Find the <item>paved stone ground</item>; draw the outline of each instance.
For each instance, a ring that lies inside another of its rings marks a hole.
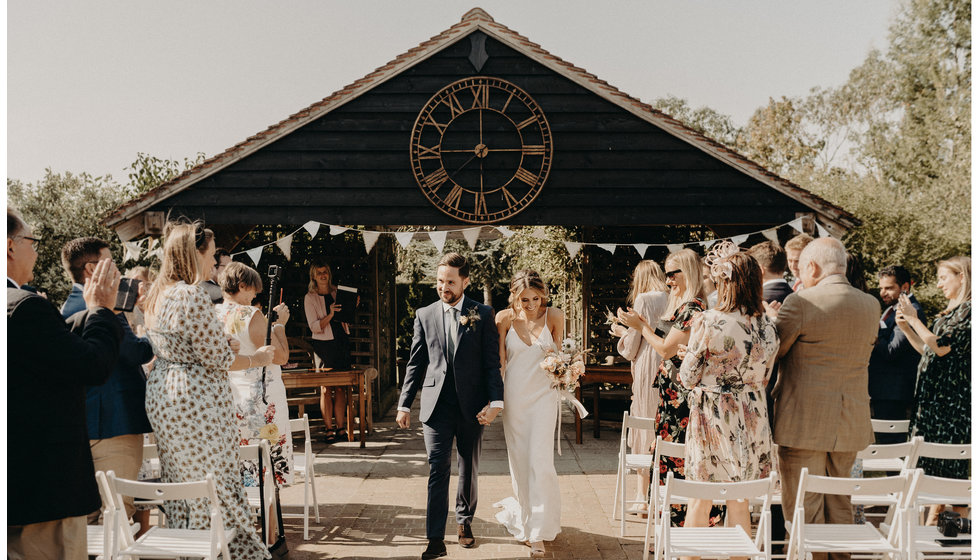
[[[395,429],[393,413],[376,424],[364,450],[356,442],[327,444],[314,440],[316,487],[320,501],[321,524],[311,521],[310,540],[302,540],[302,519],[285,519],[291,560],[331,558],[350,559],[387,558],[418,559],[425,546],[425,509],[428,466],[416,410],[411,430]],[[555,458],[562,491],[562,533],[548,545],[548,557],[576,559],[641,559],[644,524],[627,523],[627,538],[619,538],[619,523],[613,522],[611,513],[619,442],[619,432],[606,430],[598,441],[586,432],[583,445],[574,445],[574,431],[570,413],[566,410],[562,428],[562,456]],[[494,518],[494,502],[512,495],[502,424],[499,419],[485,431],[481,461],[480,498],[473,528],[478,546],[465,550],[456,544],[454,518],[447,519],[447,546],[450,558],[485,559],[528,558],[528,548],[516,542]],[[285,512],[302,512],[302,484],[283,489],[281,497]],[[455,473],[449,490],[455,496],[456,478]]]

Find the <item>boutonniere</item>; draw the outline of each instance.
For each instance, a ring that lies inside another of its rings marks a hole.
[[[466,315],[465,315],[460,318],[460,324],[464,326],[471,331],[475,331],[476,325],[481,319],[478,309],[475,305],[469,309]]]

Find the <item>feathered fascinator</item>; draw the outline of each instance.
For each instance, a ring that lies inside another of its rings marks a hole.
[[[728,258],[739,252],[738,247],[733,243],[727,240],[716,243],[705,258],[705,263],[709,268],[711,276],[717,281],[721,279],[731,280],[733,272],[733,267]]]

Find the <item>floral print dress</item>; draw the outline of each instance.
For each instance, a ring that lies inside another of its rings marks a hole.
[[[687,430],[685,468],[687,479],[708,482],[736,482],[766,478],[772,470],[774,453],[764,391],[779,347],[779,340],[773,323],[767,316],[750,317],[740,312],[724,312],[712,309],[694,318],[688,349],[679,371],[680,382],[689,390],[690,421]]]
[[[146,410],[157,440],[163,482],[180,482],[202,480],[210,473],[214,475],[226,529],[238,529],[229,544],[231,556],[237,560],[257,560],[271,557],[253,526],[241,479],[239,463],[239,434],[233,418],[234,409],[227,371],[234,358],[210,299],[200,286],[179,282],[160,295],[156,320],[147,333],[157,358],[147,382]],[[167,501],[163,506],[169,527],[200,529],[210,527],[208,499]]]
[[[949,346],[952,350],[941,358],[931,348],[926,348],[919,365],[912,426],[916,435],[923,436],[925,441],[939,443],[971,443],[971,301],[966,301],[948,312],[938,316],[930,330],[938,336],[936,342],[939,347]],[[970,461],[920,458],[917,465],[928,475],[950,478],[970,479]]]
[[[263,387],[261,367],[228,372],[235,408],[235,420],[238,427],[241,445],[256,444],[261,438],[268,441],[277,484],[291,484],[293,479],[292,466],[293,462],[291,433],[289,425],[287,397],[279,365],[269,365],[267,369]],[[249,335],[249,324],[258,309],[226,301],[215,306],[218,319],[224,324],[224,332],[234,337],[241,345],[239,355],[252,356],[257,349]],[[258,465],[250,461],[242,461],[243,480],[246,486],[258,486]]]
[[[687,400],[688,390],[679,384],[679,372],[682,361],[676,355],[668,359],[662,360],[653,387],[658,390],[660,398],[656,416],[658,436],[666,442],[685,443],[690,411]],[[694,320],[706,309],[703,300],[697,298],[680,306],[667,321],[672,329],[689,332]],[[685,459],[679,458],[663,457],[658,465],[651,465],[651,478],[659,475],[660,485],[665,484],[668,471],[673,472],[676,478],[684,478],[685,466]],[[673,505],[671,511],[671,524],[677,526],[682,526],[687,506]],[[721,508],[713,507],[711,511],[710,524],[715,525],[721,519]],[[669,332],[663,336],[668,337]]]

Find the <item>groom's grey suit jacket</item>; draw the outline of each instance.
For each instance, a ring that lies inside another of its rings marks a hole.
[[[476,415],[491,401],[503,401],[503,384],[500,372],[498,337],[492,308],[474,301],[464,296],[461,318],[469,316],[473,307],[478,311],[479,320],[459,325],[453,367],[456,391],[461,412],[467,417],[475,420]],[[420,421],[426,422],[431,416],[440,396],[447,374],[445,311],[441,300],[417,311],[414,323],[414,333],[411,350],[398,407],[410,408],[420,387],[422,391],[421,396]]]

